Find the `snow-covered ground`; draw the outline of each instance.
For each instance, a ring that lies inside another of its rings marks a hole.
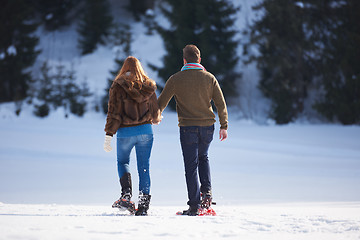
[[[62,205],[28,205],[0,204],[0,239],[52,239],[56,240],[73,239],[79,240],[98,239],[192,239],[232,239],[255,240],[264,239],[289,240],[347,240],[360,238],[360,204],[305,204],[278,205],[220,206],[216,207],[219,216],[213,217],[200,217],[174,216],[175,207],[156,206],[151,208],[147,217],[133,217],[104,206]]]
[[[261,125],[236,119],[234,115],[230,116],[229,138],[224,142],[219,141],[216,134],[210,150],[210,156],[214,197],[217,203],[214,208],[219,214],[215,217],[190,217],[174,216],[175,212],[186,208],[186,192],[176,113],[165,112],[163,122],[158,126],[154,126],[155,140],[151,160],[152,199],[149,217],[130,217],[110,207],[119,196],[119,188],[116,166],[115,151],[104,153],[103,146],[105,115],[89,113],[83,118],[72,117],[65,119],[60,111],[44,119],[38,119],[25,112],[19,117],[14,116],[8,103],[0,107],[0,216],[0,239],[123,239],[130,236],[134,239],[187,239],[198,237],[213,239],[348,239],[360,239],[360,126],[294,124],[285,126]],[[131,166],[136,202],[137,184],[135,153],[131,154]]]

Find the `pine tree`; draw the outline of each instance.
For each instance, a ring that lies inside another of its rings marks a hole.
[[[314,106],[320,113],[332,121],[337,120],[344,124],[360,124],[360,69],[359,65],[360,59],[360,2],[356,0],[338,1],[321,0],[321,1],[308,0],[307,4],[312,7],[310,9],[317,20],[311,26],[316,35],[315,41],[321,42],[322,50],[321,57],[318,62],[320,83],[323,88],[323,92],[322,96]]]
[[[110,12],[110,8],[107,0],[85,0],[84,12],[78,27],[78,32],[81,37],[78,42],[80,48],[83,55],[91,53],[95,50],[98,44],[105,44],[105,38],[109,35],[113,22],[113,18]]]
[[[49,73],[51,68],[49,67],[47,62],[44,62],[40,69],[41,75],[40,79],[34,83],[38,86],[34,86],[33,91],[34,96],[36,103],[34,104],[35,110],[34,109],[34,114],[39,117],[44,117],[48,116],[50,112],[50,108],[49,105],[51,101],[52,90],[52,79]]]
[[[32,77],[29,69],[33,64],[39,52],[35,48],[38,43],[38,38],[32,35],[38,26],[33,22],[34,10],[25,0],[17,0],[7,1],[1,0],[0,3],[0,54],[0,102],[4,102],[24,99],[27,95],[27,91]]]
[[[34,5],[35,9],[40,17],[41,21],[45,27],[49,31],[53,31],[58,29],[69,24],[70,24],[71,20],[69,15],[72,11],[81,1],[69,0],[57,0],[53,1],[45,0],[33,0],[32,2]]]
[[[163,59],[164,67],[158,68],[155,66],[151,66],[158,71],[159,76],[165,81],[173,74],[181,69],[183,63],[182,56],[182,49],[188,44],[194,44],[198,46],[201,52],[202,63],[208,71],[214,74],[217,78],[226,98],[237,97],[237,89],[236,82],[241,78],[241,74],[235,70],[238,60],[236,50],[238,43],[234,38],[237,32],[234,28],[235,15],[239,9],[233,6],[229,1],[223,0],[200,0],[196,1],[188,0],[181,1],[175,0],[164,0],[161,9],[163,14],[169,21],[171,25],[170,30],[160,26],[155,27],[164,41],[165,48],[167,52]],[[171,106],[174,107],[174,102]]]
[[[279,124],[283,124],[288,123],[296,119],[304,110],[304,102],[308,96],[309,84],[311,83],[315,70],[313,66],[313,60],[308,53],[316,46],[309,39],[304,28],[306,21],[304,10],[297,2],[284,0],[264,0],[263,2],[255,6],[254,10],[264,12],[263,17],[255,22],[251,27],[251,44],[256,46],[259,50],[260,54],[251,58],[256,61],[261,75],[259,87],[263,94],[272,101],[272,106],[271,117]]]
[[[145,14],[147,9],[151,9],[155,6],[154,5],[155,0],[129,0],[129,4],[127,7],[132,13],[136,20],[140,20],[140,16],[144,15]]]
[[[54,74],[52,74],[52,68],[45,62],[41,68],[41,76],[39,80],[35,82],[37,88],[36,89],[34,104],[35,108],[34,114],[37,116],[42,117],[49,115],[51,109],[64,108],[66,118],[71,113],[78,116],[82,116],[84,114],[87,103],[86,98],[92,95],[89,90],[88,86],[84,82],[80,87],[76,82],[75,72],[74,69],[66,70],[64,65],[60,64],[56,66],[56,70]]]
[[[53,91],[52,98],[53,96],[52,102],[55,109],[59,107],[63,107],[65,111],[65,117],[67,118],[69,114],[69,110],[73,114],[78,116],[82,116],[85,112],[86,103],[85,98],[91,96],[91,94],[86,84],[84,84],[80,87],[75,81],[76,80],[74,68],[66,71],[65,66],[60,64],[60,65],[56,66],[56,73],[53,77]]]
[[[130,30],[130,26],[125,24],[121,25],[117,25],[114,29],[114,33],[113,31],[111,38],[114,45],[117,49],[117,55],[115,59],[115,70],[111,71],[110,72],[112,77],[107,80],[107,87],[105,90],[105,94],[102,98],[101,101],[101,105],[104,113],[106,114],[108,110],[109,90],[114,80],[121,68],[126,58],[127,57],[131,55],[131,50],[132,34]]]

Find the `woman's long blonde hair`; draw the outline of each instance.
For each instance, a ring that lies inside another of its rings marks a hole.
[[[141,90],[143,84],[146,83],[155,84],[155,82],[148,77],[143,69],[141,64],[139,60],[132,56],[128,56],[125,60],[122,67],[119,72],[115,79],[115,81],[120,78],[122,77],[131,84],[132,88],[136,82],[137,83]]]

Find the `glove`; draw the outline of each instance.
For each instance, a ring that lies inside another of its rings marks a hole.
[[[111,144],[112,136],[107,135],[105,136],[104,145],[104,149],[106,152],[110,152],[112,149]]]

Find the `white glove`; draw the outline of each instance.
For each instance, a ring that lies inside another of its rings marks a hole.
[[[106,152],[110,152],[112,149],[111,144],[112,136],[106,135],[105,136],[104,145],[104,149]]]

